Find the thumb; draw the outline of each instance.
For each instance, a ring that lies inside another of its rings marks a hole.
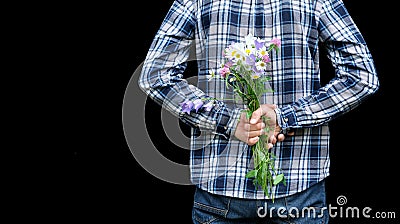
[[[258,109],[253,112],[251,117],[250,122],[252,124],[256,124],[260,119],[264,114],[265,116],[265,111],[261,108],[263,107],[259,107]]]
[[[255,124],[260,120],[262,116],[266,115],[268,112],[268,110],[274,110],[276,107],[276,105],[272,104],[262,104],[258,109],[253,112],[251,117],[250,122],[251,124]]]

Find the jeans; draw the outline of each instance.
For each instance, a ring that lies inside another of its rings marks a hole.
[[[244,224],[251,223],[294,223],[298,224],[302,223],[313,224],[319,223],[324,224],[328,223],[329,218],[329,214],[326,203],[325,182],[321,181],[304,191],[282,198],[277,198],[273,201],[268,199],[262,200],[258,200],[234,198],[220,195],[211,194],[199,188],[196,188],[192,213],[192,217],[193,223],[225,224],[236,223]]]

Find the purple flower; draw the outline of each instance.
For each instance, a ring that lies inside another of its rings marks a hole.
[[[258,41],[257,39],[255,40],[254,41],[254,42],[256,50],[259,50],[260,49],[264,46],[264,42]]]
[[[230,67],[234,64],[232,60],[230,60],[226,62],[224,67],[230,68]]]
[[[212,107],[213,107],[214,103],[213,101],[209,101],[207,104],[203,105],[203,109],[204,107],[206,111],[211,111]]]
[[[180,103],[182,112],[187,112],[185,113],[190,114],[190,112],[192,109],[194,105],[194,103],[193,102],[189,100],[185,100],[184,102]]]
[[[197,112],[203,105],[203,101],[201,99],[197,99],[193,101],[194,107],[194,108],[196,111]]]
[[[256,56],[254,54],[250,54],[250,55],[246,57],[246,62],[249,66],[250,65],[254,66],[256,62]]]

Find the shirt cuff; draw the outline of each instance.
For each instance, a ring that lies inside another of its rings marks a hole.
[[[229,107],[224,107],[218,114],[217,118],[216,133],[214,133],[220,135],[228,139],[229,139],[235,130],[239,120],[242,110],[238,108],[232,109],[227,108]]]
[[[294,110],[293,107],[289,106],[283,106],[285,107],[277,108],[275,110],[277,118],[278,125],[280,126],[284,133],[287,133],[290,129],[291,128],[296,128],[298,127],[297,118]]]

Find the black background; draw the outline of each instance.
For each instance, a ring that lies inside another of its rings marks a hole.
[[[140,6],[120,5],[108,8],[107,4],[102,5],[101,10],[80,25],[78,30],[87,33],[94,28],[96,34],[89,37],[76,35],[72,37],[88,44],[92,53],[112,52],[99,61],[94,62],[87,72],[100,71],[105,75],[92,79],[90,83],[78,85],[78,89],[95,88],[86,95],[79,98],[83,106],[77,113],[82,119],[87,121],[87,125],[83,125],[69,147],[71,164],[63,200],[69,203],[62,218],[82,221],[105,220],[109,218],[115,223],[129,223],[154,222],[159,219],[163,223],[191,223],[191,209],[194,189],[193,185],[180,185],[168,183],[155,177],[142,168],[132,155],[124,136],[122,117],[122,108],[125,91],[133,73],[143,61],[154,36],[173,0],[141,1]],[[395,81],[398,74],[397,67],[397,38],[393,32],[396,28],[396,17],[387,6],[360,0],[344,0],[345,4],[362,33],[370,49],[376,64],[381,86],[377,93],[351,112],[331,122],[331,174],[327,181],[327,198],[329,204],[336,205],[336,198],[341,195],[347,196],[347,206],[370,207],[375,211],[390,212],[395,210],[400,217],[397,201],[399,195],[397,186],[398,140],[396,129],[398,122],[397,112],[398,94]],[[188,152],[175,146],[168,140],[160,127],[160,107],[149,100],[146,105],[146,122],[150,135],[157,136],[154,140],[158,150],[169,159],[187,165]],[[394,223],[394,220],[335,218],[330,223]],[[322,71],[330,72],[329,64],[322,58]],[[87,7],[85,11],[96,10],[96,7]],[[186,127],[182,126],[183,130],[187,131]]]

